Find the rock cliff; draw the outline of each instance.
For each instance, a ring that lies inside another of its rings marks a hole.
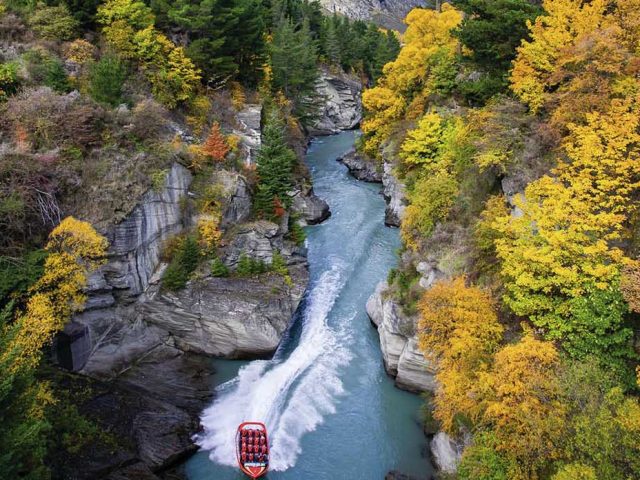
[[[385,225],[399,227],[407,204],[405,186],[397,179],[393,173],[393,168],[391,163],[385,161],[383,165],[382,184],[383,182],[383,195],[387,203],[385,211]]]
[[[433,5],[429,2],[424,0],[319,0],[324,8],[330,12],[337,12],[353,19],[372,20],[387,28],[397,29],[402,31],[405,27],[402,21],[406,15],[412,8]]]
[[[310,136],[327,135],[338,133],[339,131],[352,129],[359,125],[362,118],[362,107],[361,98],[362,84],[357,77],[341,73],[337,75],[323,68],[316,84],[316,92],[322,100],[322,105],[317,113],[317,119],[313,125],[307,129]]]
[[[415,392],[435,390],[435,373],[434,366],[428,361],[424,357],[417,347],[417,339],[414,333],[414,326],[415,320],[406,316],[398,305],[393,299],[384,297],[388,287],[386,282],[381,282],[367,302],[366,309],[371,320],[378,330],[385,368],[389,374],[395,377],[396,387]]]

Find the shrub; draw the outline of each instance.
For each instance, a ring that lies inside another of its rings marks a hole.
[[[7,63],[0,63],[0,102],[7,99],[7,97],[13,94],[17,91],[19,85],[18,72],[18,65],[14,62],[9,62]]]
[[[134,106],[133,111],[133,126],[132,133],[141,140],[146,140],[157,139],[163,133],[167,131],[167,117],[168,113],[164,107],[152,99],[145,99]]]
[[[229,274],[229,270],[222,260],[216,257],[211,263],[211,275],[214,277],[227,277]]]
[[[200,250],[197,241],[191,236],[187,236],[177,248],[172,259],[163,276],[162,280],[162,284],[164,288],[175,291],[184,288],[191,275],[197,267],[200,259]]]
[[[30,78],[33,83],[45,85],[60,93],[65,93],[69,91],[69,84],[67,74],[61,61],[46,51],[38,48],[26,52],[23,56],[26,63],[26,68]]]
[[[92,98],[98,102],[107,104],[112,106],[116,106],[122,102],[122,90],[127,74],[126,68],[116,56],[107,55],[91,66],[89,76],[89,92]]]
[[[69,40],[73,38],[78,27],[78,22],[72,17],[66,4],[62,3],[56,6],[48,6],[43,3],[39,3],[29,17],[29,25],[43,38],[50,40]]]
[[[298,217],[292,214],[289,218],[289,223],[288,227],[289,229],[288,237],[298,245],[301,246],[303,245],[306,239],[306,234],[303,228],[298,222]]]
[[[64,50],[64,54],[65,58],[77,64],[82,65],[92,60],[96,52],[96,47],[87,41],[82,39],[78,39],[65,45]]]

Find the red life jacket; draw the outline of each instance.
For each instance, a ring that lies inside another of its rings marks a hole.
[[[252,462],[253,462],[254,456],[252,453],[249,453],[249,461]]]
[[[247,445],[244,441],[242,444],[241,450],[242,452],[246,452],[247,450]]]
[[[260,438],[260,445],[264,445],[266,441],[265,437],[263,436],[261,437]]]
[[[261,448],[261,453],[264,454],[265,454],[267,449],[266,450],[266,445],[262,445]]]
[[[241,458],[243,463],[246,462],[247,455],[246,452],[242,452],[241,454]]]

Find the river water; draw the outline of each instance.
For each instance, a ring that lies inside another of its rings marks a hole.
[[[420,397],[396,389],[383,368],[378,337],[365,312],[365,303],[377,284],[395,264],[399,242],[398,231],[383,226],[384,203],[379,186],[356,181],[335,159],[353,146],[354,131],[314,140],[305,159],[311,171],[316,193],[330,204],[332,215],[324,224],[306,228],[311,279],[308,291],[290,329],[273,359],[248,362],[217,360],[217,398],[202,415],[204,429],[198,440],[202,449],[185,464],[189,480],[220,480],[245,478],[237,469],[234,446],[235,430],[242,421],[253,420],[265,422],[269,432],[271,447],[270,479],[323,480],[382,480],[387,472],[394,469],[423,478],[433,471],[425,455],[428,445],[418,422]]]

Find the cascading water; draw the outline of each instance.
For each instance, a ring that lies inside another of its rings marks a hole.
[[[216,388],[216,400],[202,415],[203,431],[196,440],[203,449],[184,466],[190,480],[243,478],[236,466],[234,439],[237,426],[244,420],[264,421],[269,431],[271,446],[270,478],[312,479],[382,479],[387,471],[395,469],[423,477],[432,471],[425,457],[426,443],[417,420],[420,398],[395,389],[383,370],[377,336],[363,311],[367,298],[395,261],[395,250],[399,245],[397,232],[382,225],[384,202],[378,193],[379,186],[364,184],[353,179],[335,159],[353,145],[354,132],[345,133],[313,142],[306,157],[312,172],[316,193],[330,203],[332,216],[326,223],[308,229],[309,260],[311,277],[310,287],[290,329],[273,359],[248,362],[216,361],[216,368],[221,371],[240,367],[234,375]]]

